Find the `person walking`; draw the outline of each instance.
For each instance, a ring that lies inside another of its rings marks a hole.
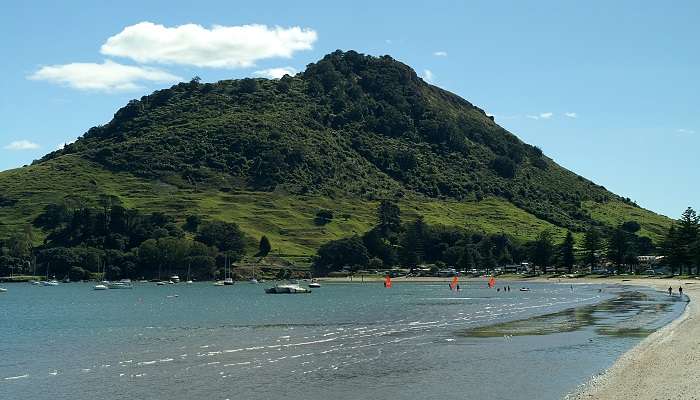
[[[672,290],[673,290],[671,286],[669,286],[668,290],[669,296],[672,296]]]
[[[679,295],[682,299],[683,293],[683,288],[679,286],[678,292],[679,290]]]

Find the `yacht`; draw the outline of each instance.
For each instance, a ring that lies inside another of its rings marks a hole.
[[[170,281],[172,281],[174,283],[179,283],[180,281],[180,277],[178,275],[174,275],[170,277]]]
[[[311,288],[320,288],[321,286],[321,284],[317,281],[315,279],[311,279],[313,280],[307,285]]]
[[[270,294],[300,294],[311,293],[311,290],[300,286],[297,284],[279,284],[271,288],[265,289],[265,293]]]
[[[130,279],[122,279],[121,281],[115,282],[111,282],[106,285],[109,289],[133,289],[133,285]]]

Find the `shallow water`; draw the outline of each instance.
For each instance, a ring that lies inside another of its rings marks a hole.
[[[395,284],[392,289],[384,289],[381,284],[326,284],[309,295],[264,295],[263,285],[237,284],[232,287],[216,287],[205,283],[186,286],[141,284],[133,290],[92,291],[89,284],[70,284],[47,288],[15,283],[0,298],[0,398],[17,399],[235,399],[284,397],[291,399],[473,398],[484,399],[559,399],[591,375],[609,366],[613,360],[640,340],[645,334],[664,325],[681,313],[684,303],[649,289],[579,285],[527,284],[532,292],[497,292],[480,283],[462,284],[462,292],[451,293],[446,284]]]

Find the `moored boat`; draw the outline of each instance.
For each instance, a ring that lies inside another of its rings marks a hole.
[[[281,284],[264,290],[266,294],[302,294],[311,293],[311,290],[300,286],[297,284]]]
[[[124,279],[123,280],[116,282],[111,282],[106,285],[110,289],[133,289],[133,285],[130,279]]]
[[[93,287],[94,290],[106,290],[109,288],[106,285],[102,284],[98,284]]]

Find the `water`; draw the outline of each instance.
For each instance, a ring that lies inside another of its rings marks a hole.
[[[207,284],[157,286],[143,283],[132,290],[92,291],[91,285],[74,283],[53,287],[38,287],[25,284],[8,285],[9,292],[0,295],[0,399],[264,399],[282,396],[289,399],[425,399],[429,398],[452,399],[558,399],[601,370],[650,331],[663,326],[681,313],[685,304],[648,289],[583,285],[528,284],[530,292],[487,290],[485,283],[462,283],[462,291],[455,295],[443,284],[396,284],[389,290],[378,284],[327,284],[308,295],[264,295],[263,285],[240,283],[230,287],[217,287]]]

